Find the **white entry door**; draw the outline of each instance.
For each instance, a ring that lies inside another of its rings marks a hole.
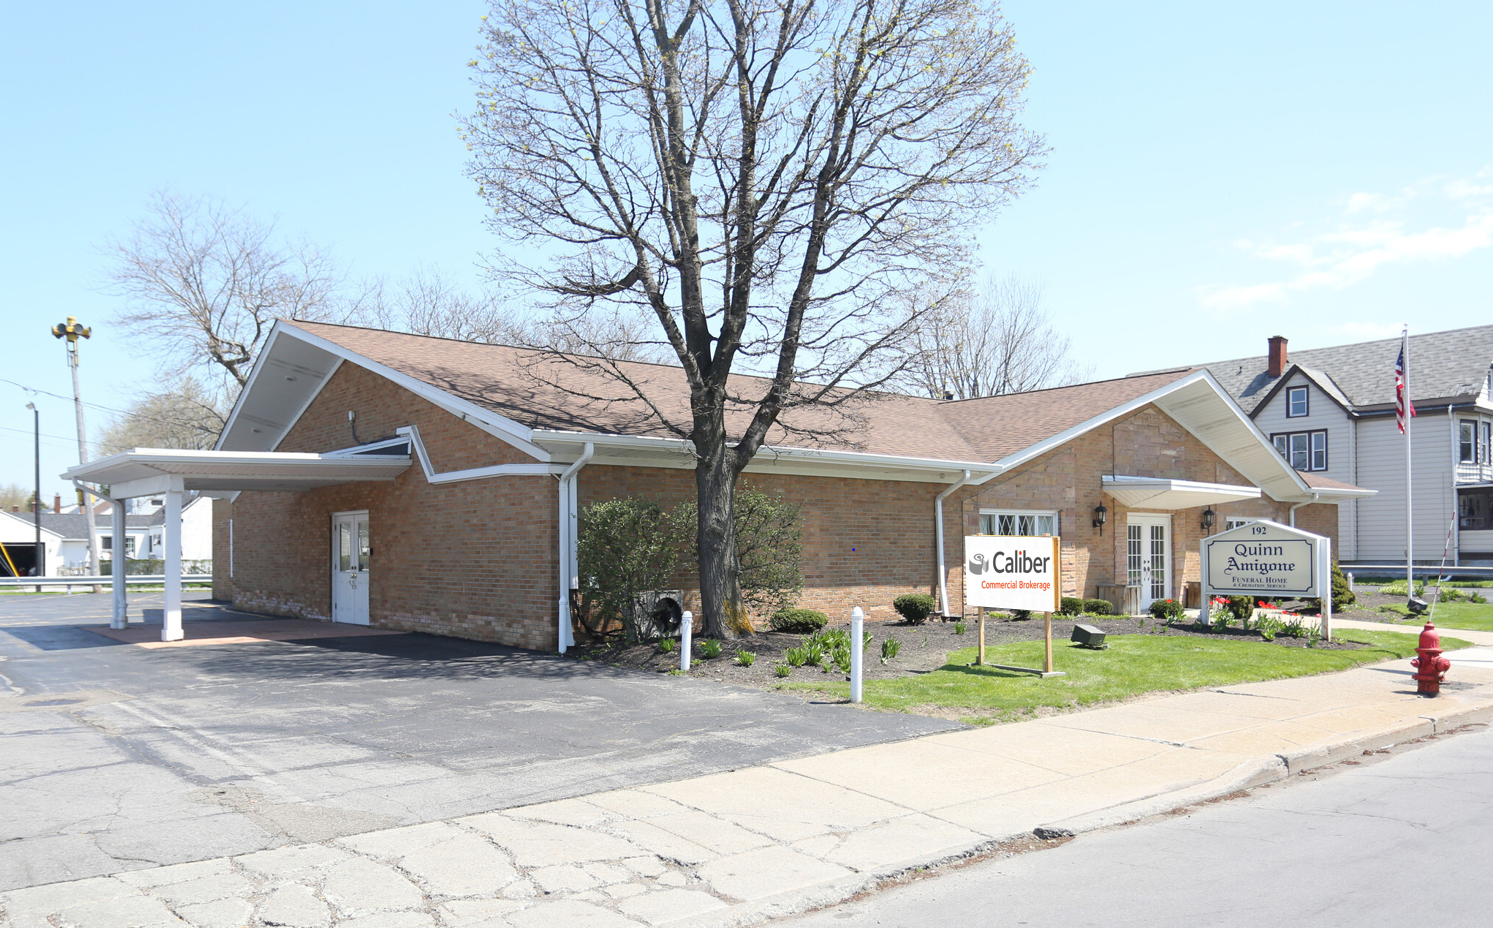
[[[1140,604],[1144,611],[1155,600],[1171,598],[1172,559],[1171,554],[1171,515],[1149,515],[1129,514],[1127,518],[1127,584],[1141,587]]]
[[[369,625],[369,577],[370,545],[368,512],[334,513],[332,521],[332,617],[334,622]]]

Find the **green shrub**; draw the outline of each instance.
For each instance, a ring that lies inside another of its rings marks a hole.
[[[845,673],[849,673],[852,668],[852,654],[851,649],[847,646],[835,648],[832,654],[832,661],[836,667]]]
[[[964,622],[956,622],[954,625],[954,633],[957,635],[962,635],[966,633],[967,627]]]
[[[885,664],[896,658],[900,650],[900,641],[890,637],[882,641],[881,650],[881,663]]]
[[[1060,603],[1059,614],[1072,616],[1081,614],[1086,611],[1085,607],[1086,603],[1083,599],[1074,597],[1062,597]]]
[[[1407,596],[1407,585],[1405,580],[1398,580],[1381,586],[1378,591],[1381,595],[1400,596]],[[1415,582],[1415,595],[1419,596],[1423,596],[1425,588],[1425,582],[1419,580]]]
[[[909,623],[913,625],[920,625],[924,623],[937,605],[935,598],[927,594],[904,594],[896,598],[893,603],[894,609]]]
[[[1247,625],[1253,616],[1255,608],[1255,600],[1249,596],[1229,596],[1226,601],[1226,607],[1235,619],[1240,621],[1242,625]]]
[[[1010,616],[1013,621],[1029,621],[1032,617],[1032,613],[1030,610],[1018,609],[1010,610]]]
[[[675,639],[669,638],[664,638],[659,641],[657,646],[659,651],[666,654],[674,652],[676,647],[676,643]]]
[[[701,644],[701,652],[703,657],[707,659],[713,659],[719,656],[722,651],[722,643],[717,639],[705,639]]]
[[[1083,606],[1082,611],[1087,614],[1097,616],[1101,616],[1114,615],[1116,611],[1114,605],[1107,600],[1095,598],[1082,600]]]
[[[775,674],[781,678],[785,678],[791,675],[793,667],[786,664],[780,664],[775,667]]]
[[[803,646],[785,649],[784,658],[790,668],[803,666],[807,663],[808,655],[808,648]]]
[[[1157,619],[1173,623],[1185,615],[1185,610],[1181,603],[1172,599],[1154,600],[1149,609],[1150,614]]]
[[[1488,601],[1486,597],[1480,593],[1474,592],[1468,595],[1468,602],[1479,604],[1486,604]]]
[[[755,652],[745,651],[739,651],[736,655],[736,660],[739,665],[743,667],[750,667],[754,664],[756,657]]]
[[[665,588],[683,551],[688,526],[678,511],[667,511],[654,501],[632,498],[596,502],[585,507],[580,514],[576,553],[583,582],[583,598],[598,614],[599,621],[594,629],[586,616],[592,609],[581,610],[581,621],[595,635],[610,620],[621,621],[628,642],[639,641],[637,598],[645,592]]]
[[[736,488],[734,499],[734,522],[739,569],[738,576],[743,603],[758,615],[770,615],[795,603],[803,590],[802,561],[802,514],[798,506],[775,495],[770,495],[747,485]],[[698,519],[696,502],[688,501],[676,508],[677,520],[689,526],[688,550],[694,552],[695,529]]]
[[[770,626],[776,631],[799,634],[808,634],[816,632],[828,623],[828,617],[825,613],[805,608],[783,608],[772,614],[769,621]]]
[[[1443,602],[1458,602],[1467,600],[1469,598],[1459,590],[1450,587],[1446,587],[1441,589],[1438,595],[1438,601]],[[1334,604],[1336,608],[1336,600]]]

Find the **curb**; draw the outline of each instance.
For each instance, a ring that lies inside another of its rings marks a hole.
[[[661,923],[672,928],[745,928],[835,905],[913,870],[937,868],[972,858],[1014,839],[1040,831],[1042,838],[1068,837],[1135,822],[1275,782],[1372,751],[1481,722],[1493,721],[1493,698],[1486,698],[1482,705],[1448,707],[1448,711],[1422,715],[1413,720],[1374,731],[1357,733],[1302,751],[1266,755],[1243,762],[1225,774],[1203,782],[1042,825],[1030,831],[1022,831],[940,851],[935,854],[734,905],[726,909]]]

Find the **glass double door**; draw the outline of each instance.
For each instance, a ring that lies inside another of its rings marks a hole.
[[[371,552],[368,512],[335,513],[332,518],[332,618],[334,622],[363,625],[369,625],[369,565]]]
[[[1167,599],[1172,597],[1171,519],[1170,515],[1142,515],[1132,514],[1127,516],[1127,584],[1141,588],[1140,605],[1144,611],[1154,601]]]

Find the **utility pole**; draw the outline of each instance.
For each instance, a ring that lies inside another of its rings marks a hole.
[[[83,406],[81,400],[78,366],[78,338],[91,338],[91,328],[79,325],[75,317],[68,316],[65,323],[51,327],[51,331],[55,338],[66,340],[67,355],[72,377],[75,404],[80,465],[88,462]],[[99,576],[100,556],[92,494],[80,490],[80,498],[86,515],[89,550],[89,576]],[[93,593],[100,593],[101,587],[95,583]]]
[[[41,540],[40,512],[41,502],[40,492],[39,435],[39,412],[35,404],[27,402],[26,407],[32,411],[34,416],[34,452],[35,484],[33,502],[33,515],[35,538],[33,569],[34,575],[40,578],[43,574],[44,550]],[[42,587],[38,584],[35,589],[37,593],[42,592]]]

